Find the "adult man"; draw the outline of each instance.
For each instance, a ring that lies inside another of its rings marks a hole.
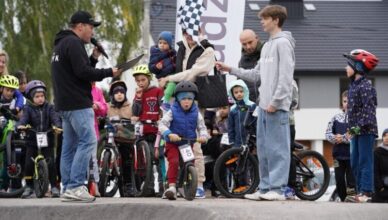
[[[289,113],[292,97],[292,83],[295,64],[295,57],[294,53],[295,41],[290,32],[282,31],[282,26],[287,17],[287,12],[285,7],[278,5],[268,5],[260,11],[259,15],[261,19],[261,23],[264,31],[269,33],[270,37],[268,41],[263,47],[261,57],[257,66],[253,69],[248,70],[233,68],[226,65],[220,62],[216,64],[218,69],[226,71],[241,78],[255,80],[260,79],[262,83],[260,90],[260,100],[258,109],[256,111],[258,115],[257,124],[257,153],[258,151],[260,181],[259,188],[260,190],[253,194],[245,195],[245,198],[256,200],[285,200],[284,190],[288,182],[290,163],[290,138]]]
[[[246,69],[250,69],[254,68],[257,64],[258,60],[260,59],[261,51],[263,43],[261,43],[259,38],[253,30],[249,29],[246,29],[241,32],[240,37],[240,41],[242,48],[242,52],[240,60],[238,66],[240,68]],[[256,82],[252,82],[247,80],[244,80],[248,87],[249,91],[249,99],[252,101],[258,101],[259,94],[258,89],[260,85],[260,80]]]
[[[194,41],[192,36],[188,34],[184,29],[183,31],[183,40],[177,43],[179,48],[178,47],[176,62],[176,74],[160,79],[159,86],[163,88],[167,81],[180,82],[185,80],[195,82],[197,76],[201,76],[206,75],[213,69],[215,60],[213,45],[206,40],[201,40],[200,45],[195,41]],[[197,170],[198,174],[198,187],[196,195],[196,198],[205,198],[205,193],[203,187],[203,183],[205,180],[205,168],[203,154],[200,144],[196,143],[193,147],[193,149],[195,156],[195,166]],[[203,114],[204,109],[201,109]]]
[[[84,185],[87,175],[88,166],[94,146],[97,144],[96,134],[94,128],[94,113],[92,107],[93,104],[91,90],[91,81],[99,81],[106,77],[115,77],[120,75],[121,71],[116,68],[102,69],[95,69],[94,67],[100,54],[95,47],[92,55],[89,59],[85,49],[84,44],[89,43],[93,33],[93,29],[101,24],[101,22],[96,22],[88,12],[84,11],[77,11],[72,16],[70,20],[70,29],[58,32],[55,38],[54,49],[51,61],[52,73],[52,79],[54,91],[54,99],[56,110],[60,112],[62,120],[63,130],[63,141],[60,167],[64,192],[62,201],[92,202],[96,199],[89,194],[87,189]]]

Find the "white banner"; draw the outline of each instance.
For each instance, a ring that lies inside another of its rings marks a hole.
[[[204,0],[204,4],[206,9],[201,18],[201,28],[204,32],[206,37],[215,47],[217,59],[226,63],[232,66],[237,66],[241,55],[241,45],[239,41],[239,36],[243,28],[245,8],[245,1],[237,0]],[[177,21],[176,23],[176,32],[175,37],[176,43],[182,39],[182,30]],[[177,0],[177,10],[186,0]]]

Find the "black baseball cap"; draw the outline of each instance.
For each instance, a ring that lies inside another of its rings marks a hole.
[[[81,23],[90,24],[94,26],[95,27],[99,26],[101,23],[94,20],[91,14],[85,11],[81,11],[82,10],[75,12],[72,16],[71,15],[70,24],[74,24]]]

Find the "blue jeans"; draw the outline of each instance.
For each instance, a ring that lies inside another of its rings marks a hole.
[[[374,174],[373,163],[373,149],[375,141],[375,137],[372,133],[367,135],[357,135],[352,138],[350,143],[351,145],[351,166],[354,177],[356,181],[356,189],[358,193],[372,193],[374,188],[373,183]]]
[[[259,188],[262,193],[264,193],[270,190],[280,192],[287,186],[290,166],[290,136],[289,113],[285,111],[279,110],[273,113],[268,113],[260,108],[257,123],[257,152],[259,163],[259,169],[260,181]]]
[[[60,165],[62,182],[64,190],[78,187],[84,185],[87,179],[88,167],[91,156],[94,149],[97,144],[97,140],[94,125],[94,112],[92,108],[86,108],[88,109],[83,109],[71,111],[62,111],[61,113],[63,130],[63,139]]]

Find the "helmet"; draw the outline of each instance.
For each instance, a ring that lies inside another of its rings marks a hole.
[[[33,80],[31,81],[27,84],[26,89],[25,91],[28,97],[31,98],[32,98],[33,95],[31,93],[34,91],[39,91],[46,92],[46,87],[44,83],[42,81],[38,80]]]
[[[142,65],[138,65],[134,67],[133,74],[131,75],[135,76],[141,74],[145,75],[151,78],[152,78],[152,75],[150,71],[149,70],[148,66],[145,64],[140,64]]]
[[[115,87],[120,86],[124,87],[125,91],[127,91],[127,87],[125,82],[121,80],[117,80],[117,81],[112,82],[110,86],[109,93],[110,97],[111,96],[113,95],[113,91]]]
[[[193,82],[187,81],[182,81],[176,85],[175,91],[174,93],[175,97],[176,97],[178,93],[183,92],[193,92],[196,97],[198,93],[198,89],[197,87]]]
[[[2,75],[0,78],[0,86],[16,89],[19,89],[19,81],[15,76],[9,75]]]
[[[352,50],[349,54],[343,54],[344,57],[348,58],[349,64],[354,70],[358,72],[365,73],[370,71],[374,69],[377,65],[379,61],[379,59],[373,54],[365,50],[359,49],[354,49],[356,50]]]

